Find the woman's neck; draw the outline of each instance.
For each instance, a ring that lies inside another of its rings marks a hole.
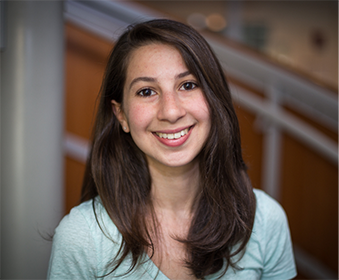
[[[186,239],[190,227],[193,211],[193,205],[199,191],[199,164],[198,159],[183,167],[170,167],[161,165],[148,159],[149,168],[152,179],[152,188],[151,192],[152,198],[152,206],[156,216],[157,224],[155,232],[151,233],[155,248],[154,252],[148,251],[148,255],[153,255],[152,260],[155,264],[165,275],[171,279],[196,279],[191,275],[191,271],[186,267],[184,261],[187,257],[186,247],[183,243],[178,241],[177,238],[182,239]]]
[[[149,163],[149,167],[152,180],[152,194],[153,206],[156,212],[178,215],[189,215],[191,214],[194,202],[199,191],[199,166],[198,161],[195,161],[184,167],[170,167]]]

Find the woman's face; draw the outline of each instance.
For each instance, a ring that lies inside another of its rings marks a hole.
[[[169,167],[185,166],[193,162],[201,150],[209,134],[211,124],[208,104],[196,78],[188,70],[180,54],[174,47],[163,44],[150,44],[139,48],[132,53],[127,70],[126,81],[124,87],[123,106],[113,101],[113,109],[126,133],[130,132],[135,143],[145,154],[150,165],[156,166],[160,164]]]

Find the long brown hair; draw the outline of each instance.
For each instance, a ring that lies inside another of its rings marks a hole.
[[[194,214],[187,237],[181,241],[186,245],[187,251],[186,265],[198,279],[222,270],[224,263],[226,268],[220,272],[225,273],[228,267],[238,268],[236,264],[240,258],[250,237],[254,221],[255,209],[255,199],[242,156],[238,121],[233,106],[229,88],[222,69],[216,57],[208,44],[200,34],[190,27],[178,22],[164,19],[150,21],[131,26],[121,36],[115,45],[110,56],[101,90],[99,106],[92,138],[92,148],[88,161],[82,189],[82,202],[99,196],[108,214],[122,235],[122,242],[119,253],[121,257],[112,260],[112,271],[116,270],[128,254],[132,254],[132,264],[129,271],[135,268],[147,248],[154,252],[154,245],[150,236],[152,226],[156,224],[156,218],[153,213],[153,225],[144,219],[152,208],[151,193],[151,178],[145,156],[132,140],[131,136],[123,131],[112,110],[111,100],[123,103],[123,89],[126,77],[126,71],[132,51],[142,46],[154,43],[168,44],[175,47],[181,54],[189,71],[196,77],[210,107],[211,129],[206,143],[199,156],[201,193],[196,202]]]

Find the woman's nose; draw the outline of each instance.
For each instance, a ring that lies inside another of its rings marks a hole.
[[[161,97],[159,106],[158,115],[158,119],[162,121],[167,121],[171,123],[174,123],[181,118],[186,115],[186,110],[183,105],[181,100],[176,92],[170,92],[166,93],[163,93]]]

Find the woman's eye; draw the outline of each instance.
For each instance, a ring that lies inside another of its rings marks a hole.
[[[154,90],[148,88],[140,90],[137,94],[144,97],[148,97],[156,94],[156,92]]]
[[[194,83],[192,82],[187,82],[183,84],[180,88],[180,90],[191,90],[195,88],[196,87],[198,86]]]

